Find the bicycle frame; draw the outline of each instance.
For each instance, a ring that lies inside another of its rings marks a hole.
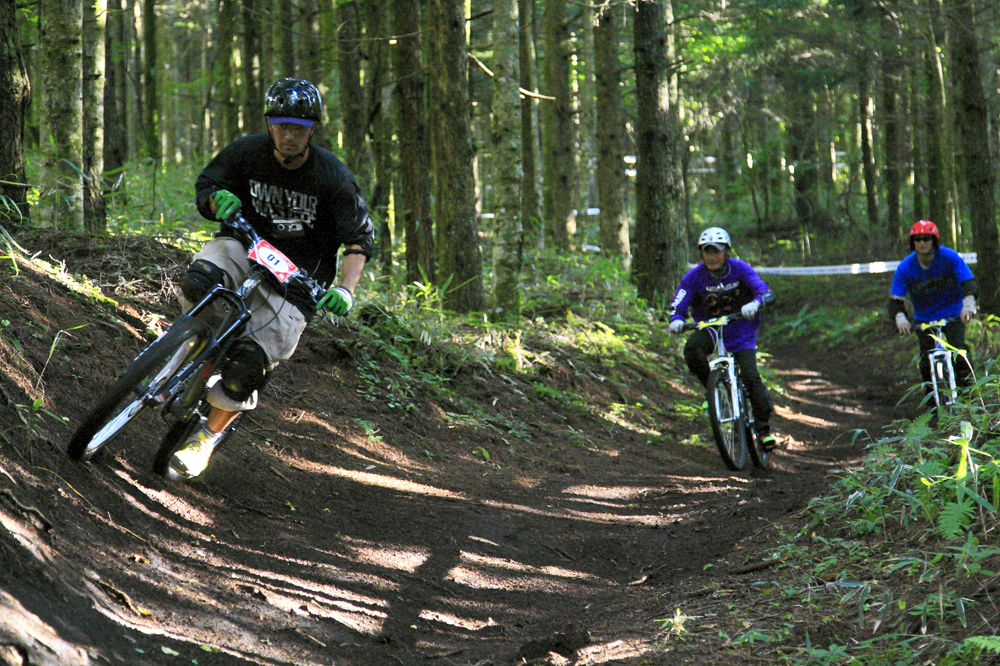
[[[931,385],[936,405],[953,405],[957,400],[957,387],[955,379],[954,360],[954,353],[942,343],[942,329],[948,322],[947,318],[935,321],[922,323],[920,325],[921,330],[930,331],[930,335],[936,346],[928,355],[928,360],[930,367]],[[938,377],[937,371],[938,363],[943,363],[947,369],[947,381],[945,386],[938,385],[946,379]]]
[[[728,315],[696,323],[696,329],[708,329],[715,343],[714,358],[710,360],[709,365],[710,371],[723,367],[729,379],[733,412],[732,418],[726,421],[738,420],[747,411],[748,423],[753,423],[752,411],[745,408],[737,365],[734,357],[727,352],[723,337],[723,330],[726,325],[743,316],[740,315]]]

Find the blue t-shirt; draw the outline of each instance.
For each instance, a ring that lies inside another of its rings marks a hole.
[[[895,272],[890,294],[894,297],[903,298],[908,295],[914,307],[914,320],[922,322],[933,321],[944,318],[955,318],[961,314],[963,297],[961,284],[974,277],[968,266],[958,253],[951,249],[943,246],[938,248],[929,268],[922,268],[914,251],[901,261]]]
[[[769,290],[768,286],[747,262],[730,258],[721,277],[713,276],[703,262],[689,271],[682,278],[672,304],[671,321],[684,320],[689,310],[694,321],[702,321],[739,312],[743,305],[755,299],[761,304]],[[723,331],[723,337],[727,350],[733,352],[745,349],[756,349],[756,339],[760,315],[750,320],[742,319],[727,325]]]

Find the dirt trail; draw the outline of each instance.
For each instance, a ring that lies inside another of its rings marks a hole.
[[[216,458],[201,482],[174,485],[146,472],[162,427],[151,419],[131,430],[114,450],[87,465],[69,462],[61,451],[67,428],[49,428],[49,442],[6,437],[0,455],[0,586],[7,594],[0,641],[25,646],[46,627],[72,656],[54,663],[331,665],[648,664],[659,624],[680,597],[703,585],[706,565],[734,555],[734,548],[765,524],[800,508],[828,482],[827,474],[860,455],[847,433],[862,427],[874,433],[899,415],[890,402],[865,399],[897,388],[871,388],[869,372],[833,364],[830,357],[794,345],[772,350],[772,366],[788,387],[774,424],[786,448],[776,453],[774,471],[764,476],[726,472],[714,447],[683,444],[691,427],[666,423],[668,437],[659,438],[596,415],[563,411],[509,378],[475,373],[456,379],[452,403],[421,403],[410,413],[369,398],[352,347],[360,342],[348,332],[341,342],[311,337],[271,383],[265,400]],[[0,304],[34,323],[14,322],[0,338],[0,423],[9,435],[24,431],[30,369],[19,366],[10,339],[31,340],[31,330],[68,330],[91,314],[59,290],[11,280],[0,294]],[[65,356],[80,363],[51,364],[45,371],[54,411],[76,422],[99,389],[141,345],[120,320],[75,330]],[[656,399],[667,414],[677,390],[637,371],[631,392]],[[561,381],[600,391],[599,377],[584,385],[584,369],[553,354]],[[472,401],[495,426],[474,427],[461,415]],[[41,337],[36,349],[22,349],[38,369],[44,367],[50,342]],[[21,654],[53,652],[36,641]]]

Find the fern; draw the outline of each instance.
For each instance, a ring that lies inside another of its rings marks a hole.
[[[959,502],[947,503],[937,516],[937,532],[943,539],[952,540],[961,538],[975,517],[974,501],[968,498],[964,498]]]
[[[996,636],[974,636],[966,639],[964,643],[978,648],[982,650],[987,650],[995,654],[1000,655],[1000,637]]]

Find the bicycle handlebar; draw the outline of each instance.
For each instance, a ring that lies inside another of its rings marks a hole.
[[[724,326],[728,324],[746,318],[739,312],[711,319],[698,322],[685,322],[682,331],[689,331],[702,329],[714,326]]]
[[[245,218],[239,210],[221,222],[223,229],[233,234],[236,239],[247,250],[255,244],[263,239],[260,235]],[[305,291],[311,295],[314,306],[325,291],[322,285],[308,275],[304,269],[296,266],[296,270],[282,285],[287,293],[289,289],[293,287],[298,291]],[[268,275],[274,276],[269,270]]]
[[[920,330],[926,330],[945,326],[949,323],[960,319],[957,317],[951,317],[949,318],[943,318],[935,321],[927,322],[918,322]]]

